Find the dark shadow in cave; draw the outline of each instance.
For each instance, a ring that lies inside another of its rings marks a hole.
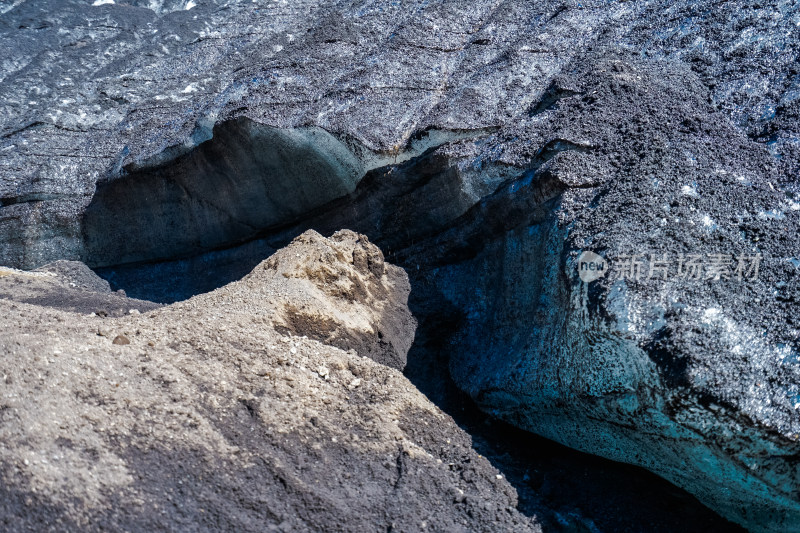
[[[83,222],[87,253],[86,262],[117,289],[122,288],[132,297],[168,303],[217,288],[248,273],[255,265],[308,228],[327,235],[345,227],[365,234],[383,250],[388,260],[407,269],[413,282],[409,305],[420,324],[409,356],[405,376],[472,436],[475,449],[490,460],[518,491],[520,511],[537,517],[548,531],[682,532],[739,531],[684,491],[645,470],[584,454],[489,418],[455,385],[449,375],[449,341],[463,323],[462,314],[438,291],[429,276],[436,268],[472,257],[488,242],[515,228],[528,227],[546,219],[557,203],[563,188],[545,172],[530,171],[506,183],[478,203],[464,192],[462,177],[453,162],[433,148],[407,162],[353,176],[358,164],[335,142],[319,131],[298,133],[253,126],[250,122],[236,121],[215,127],[213,139],[167,163],[129,169],[127,175],[100,186]]]
[[[474,449],[489,460],[517,490],[520,512],[538,519],[546,531],[637,533],[709,532],[745,532],[742,528],[724,519],[703,505],[691,494],[642,468],[612,461],[580,452],[495,419],[480,410],[471,398],[456,386],[449,374],[449,351],[450,337],[462,321],[460,314],[448,301],[430,290],[430,285],[422,279],[412,278],[412,290],[409,306],[419,322],[414,344],[408,355],[408,363],[404,373],[415,386],[456,421],[458,425],[472,437]]]
[[[192,150],[169,160],[154,157],[150,162],[128,165],[120,176],[113,176],[99,183],[93,199],[87,208],[82,221],[86,263],[93,268],[192,257],[202,253],[251,241],[264,229],[297,220],[314,209],[353,191],[364,172],[362,163],[345,144],[320,128],[283,129],[264,126],[247,119],[238,119],[218,124],[213,131],[213,137]]]

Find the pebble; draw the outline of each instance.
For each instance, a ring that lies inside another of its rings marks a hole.
[[[130,341],[126,336],[122,335],[118,335],[113,339],[112,343],[115,345],[126,345],[130,344]]]
[[[452,498],[455,503],[461,503],[465,500],[466,496],[464,492],[460,489],[456,487],[451,486],[448,491]]]

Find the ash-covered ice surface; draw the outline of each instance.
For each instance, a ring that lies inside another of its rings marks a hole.
[[[334,523],[342,530],[722,530],[732,522],[752,531],[798,531],[800,527],[800,75],[797,69],[800,10],[793,2],[590,1],[0,1],[0,293],[16,310],[5,319],[4,367],[17,370],[24,358],[49,366],[53,323],[80,329],[85,321],[143,321],[147,313],[206,329],[209,340],[186,342],[182,333],[158,357],[183,354],[180,370],[199,377],[193,382],[204,395],[220,395],[225,391],[201,371],[211,341],[224,353],[216,373],[261,356],[253,330],[238,336],[217,335],[214,320],[182,316],[186,303],[261,282],[257,273],[264,261],[302,234],[331,236],[344,227],[363,236],[334,238],[332,249],[356,247],[346,253],[322,252],[308,244],[275,279],[291,285],[296,276],[320,285],[311,293],[286,292],[287,307],[262,311],[277,336],[303,337],[331,351],[351,349],[385,366],[404,369],[403,394],[420,396],[418,388],[474,435],[474,449],[483,450],[515,485],[481,486],[486,504],[443,486],[413,487],[392,497],[417,509],[389,511],[384,484],[370,492],[361,523],[341,501],[356,500],[360,485],[341,481],[346,496],[312,502],[313,474],[251,497],[268,507],[278,501],[307,522],[293,522],[278,514],[270,524],[292,530]],[[23,457],[34,427],[24,422],[36,402],[62,402],[52,392],[56,380],[90,406],[67,370],[34,371],[3,394],[2,422],[19,440],[3,440],[5,488],[17,495],[5,514],[21,513],[26,501],[45,516],[63,516],[99,528],[140,528],[141,506],[109,511],[150,480],[146,445],[125,443],[144,456],[117,454],[107,468],[120,468],[85,494],[71,491],[64,480],[86,473]],[[48,429],[47,451],[76,440],[77,456],[90,449],[73,432],[96,432],[98,455],[123,444],[100,427],[145,415],[116,401],[117,412],[86,418],[79,427]],[[129,327],[124,337],[132,346],[71,339],[75,356],[116,349],[114,364],[130,365],[131,399],[153,384]],[[561,451],[526,454],[526,430],[589,454],[645,468],[693,496],[646,477]],[[208,502],[186,511],[186,523],[233,528],[238,522],[205,522],[197,514],[215,508],[221,516],[265,517],[261,504],[241,502],[224,513]],[[592,486],[603,490],[574,490],[575,506],[553,486],[571,487],[572,474],[587,463]],[[579,275],[583,252],[595,252],[608,273],[587,283]],[[655,491],[613,492],[602,479],[635,479]],[[230,300],[242,321],[255,312],[245,291]],[[390,287],[365,281],[404,268],[409,283],[393,280]],[[632,518],[627,494],[643,493],[644,511]],[[221,484],[202,485],[213,502],[228,501]],[[306,398],[304,389],[274,408],[291,411]],[[254,433],[248,453],[274,458]],[[428,493],[457,506],[440,515]],[[401,480],[405,451],[388,461]],[[306,441],[287,453],[293,462],[309,451]],[[107,288],[79,265],[80,260],[111,283]],[[415,428],[437,425],[424,416],[411,416]],[[219,452],[236,472],[248,463]],[[143,427],[125,427],[130,439],[144,438]],[[365,467],[363,484],[384,471]],[[693,497],[723,518],[703,514]]]

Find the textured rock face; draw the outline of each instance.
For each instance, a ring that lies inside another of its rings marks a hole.
[[[789,2],[772,4],[646,1],[566,5],[560,2],[311,2],[271,5],[232,2],[156,3],[152,7],[27,0],[4,11],[0,39],[10,53],[3,61],[0,111],[0,263],[29,268],[60,258],[82,258],[118,282],[146,280],[154,293],[165,271],[236,278],[292,237],[312,226],[326,235],[345,226],[366,234],[409,272],[419,300],[443,302],[453,376],[486,410],[518,425],[587,451],[644,466],[686,488],[718,512],[756,531],[796,530],[798,519],[798,444],[797,203],[798,137],[797,8]],[[586,285],[577,278],[576,259],[584,250],[596,251],[618,266],[625,254],[763,255],[757,280],[602,279]],[[179,280],[183,296],[214,284]],[[172,258],[170,265],[139,267],[135,262]],[[306,158],[325,171],[323,176],[302,169]],[[304,324],[284,310],[284,328]]]
[[[373,248],[349,232],[328,241],[310,232],[253,271],[246,279],[216,291],[172,306],[119,318],[104,318],[0,299],[4,325],[0,333],[0,442],[0,527],[5,531],[53,530],[332,531],[422,530],[451,531],[541,531],[537,524],[515,511],[516,493],[497,471],[471,448],[470,438],[394,369],[305,337],[279,334],[281,310],[300,302],[323,315],[331,310],[320,298],[317,274],[321,258],[328,267],[388,279],[400,276],[398,269],[384,264]],[[365,280],[366,290],[350,287],[354,305],[365,305],[375,284]],[[360,336],[362,324],[349,324],[346,314],[337,331]],[[402,293],[386,295],[387,303],[403,309]],[[405,321],[399,334],[413,337],[413,324]],[[25,278],[31,274],[7,271],[5,277]],[[56,286],[60,277],[40,274]],[[386,327],[376,319],[371,327]]]
[[[775,153],[789,155],[793,170],[797,131],[795,47],[791,34],[799,16],[789,2],[757,8],[745,2],[727,3],[724,9],[709,10],[698,2],[588,2],[572,8],[560,2],[480,1],[461,6],[454,2],[413,2],[406,4],[307,1],[290,5],[224,1],[124,2],[94,6],[85,0],[14,1],[3,8],[0,39],[8,53],[2,65],[0,200],[3,236],[0,263],[31,268],[56,259],[81,257],[85,252],[79,219],[93,196],[97,181],[118,178],[122,169],[151,165],[182,154],[213,135],[214,125],[241,116],[278,128],[321,127],[344,141],[364,145],[368,159],[402,150],[415,134],[430,128],[464,131],[496,127],[514,130],[531,122],[540,102],[565,94],[548,90],[555,75],[585,51],[624,47],[657,59],[688,61],[711,89],[710,98],[753,136],[767,140]],[[484,145],[481,159],[522,166],[545,140],[505,134],[504,141]]]
[[[794,531],[798,523],[798,384],[796,236],[799,228],[796,203],[773,185],[775,164],[764,148],[746,139],[705,103],[701,86],[675,90],[690,74],[669,68],[656,73],[638,61],[592,61],[568,79],[579,92],[589,92],[580,80],[591,79],[592,99],[563,100],[553,114],[561,117],[563,139],[588,133],[598,149],[562,151],[535,171],[533,183],[560,182],[565,190],[548,220],[508,231],[463,262],[438,269],[435,280],[448,301],[464,313],[465,321],[453,338],[452,374],[457,382],[491,412],[514,423],[583,450],[643,465],[689,490],[714,509],[756,531]],[[702,256],[704,264],[717,254],[729,254],[728,279],[713,280],[714,271],[704,270],[700,280],[677,276],[678,254]],[[611,262],[612,273],[586,284],[578,278],[577,259],[584,250],[599,252]],[[757,280],[752,272],[737,280],[737,257],[763,255]],[[625,256],[641,253],[641,279],[623,276]],[[661,260],[668,253],[668,280],[660,269],[650,276],[651,253]],[[625,124],[616,122],[623,109],[629,114]]]
[[[274,254],[260,267],[268,272],[268,277],[260,272],[246,276],[240,284],[247,285],[254,278],[261,292],[280,298],[284,305],[274,311],[276,328],[296,336],[305,336],[345,350],[352,350],[385,365],[402,370],[406,363],[406,356],[413,341],[416,323],[407,306],[410,288],[406,274],[400,268],[385,263],[382,252],[363,235],[344,230],[333,234],[329,241],[314,231],[306,232],[294,240],[291,246]]]

